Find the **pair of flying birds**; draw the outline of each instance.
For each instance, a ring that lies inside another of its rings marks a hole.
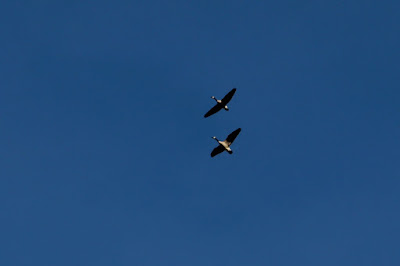
[[[239,128],[229,134],[225,141],[220,141],[214,136],[215,137],[211,137],[216,140],[219,144],[220,145],[215,148],[214,148],[211,154],[211,157],[213,157],[224,151],[227,151],[231,155],[233,151],[230,147],[240,132],[242,128]],[[232,98],[236,91],[236,88],[234,88],[227,94],[226,94],[224,98],[220,100],[216,99],[213,95],[211,98],[215,100],[217,102],[215,106],[210,109],[204,116],[206,118],[216,113],[222,109],[225,109],[227,112],[229,109],[227,105]]]

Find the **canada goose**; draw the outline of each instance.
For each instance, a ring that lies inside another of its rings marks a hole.
[[[215,148],[214,149],[211,154],[211,157],[213,157],[226,150],[229,154],[232,154],[233,152],[230,147],[235,139],[237,137],[241,130],[241,128],[239,128],[237,129],[228,135],[228,136],[225,141],[220,141],[214,136],[215,137],[211,137],[216,140],[219,144],[219,146]]]
[[[214,114],[223,108],[227,111],[229,110],[228,106],[227,105],[232,98],[236,91],[236,88],[233,88],[229,93],[225,95],[225,97],[221,100],[216,99],[213,95],[211,98],[213,99],[218,103],[208,111],[204,116],[205,118],[210,116]]]

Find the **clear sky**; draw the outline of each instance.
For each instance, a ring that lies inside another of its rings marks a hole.
[[[0,265],[8,266],[199,265],[293,265],[322,266],[373,265],[400,266],[400,85],[399,74],[400,51],[400,1],[126,1],[43,1],[3,1],[0,5],[0,127]],[[239,126],[242,130],[232,147],[234,154],[223,153],[214,158],[209,156],[216,143],[211,136],[222,139]],[[238,89],[228,112],[222,111],[206,119],[202,117],[214,103],[210,96],[221,98],[234,86]]]

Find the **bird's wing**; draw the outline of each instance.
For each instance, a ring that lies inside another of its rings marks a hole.
[[[230,143],[229,145],[233,143],[233,142],[240,132],[241,130],[241,128],[239,128],[237,129],[228,135],[227,139],[225,140],[229,143]]]
[[[221,104],[217,104],[209,110],[204,116],[205,118],[210,116],[214,114],[220,110],[221,110],[223,106]]]
[[[225,95],[225,96],[221,101],[222,104],[225,105],[231,100],[236,91],[236,88],[233,88],[229,93]]]
[[[226,149],[221,145],[217,146],[219,147],[214,148],[211,154],[211,157],[213,157],[224,151]]]

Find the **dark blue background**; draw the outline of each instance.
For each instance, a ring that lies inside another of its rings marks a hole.
[[[0,10],[1,49],[0,61],[0,265],[97,265],[380,265],[400,265],[400,163],[399,119],[400,1],[102,1],[3,1]],[[224,153],[213,159],[208,155],[217,144],[210,137],[214,135],[222,139],[239,126],[243,130],[233,145],[234,155]],[[233,87],[239,88],[227,112],[223,111],[207,119],[202,116],[214,103],[210,96],[221,98]]]

